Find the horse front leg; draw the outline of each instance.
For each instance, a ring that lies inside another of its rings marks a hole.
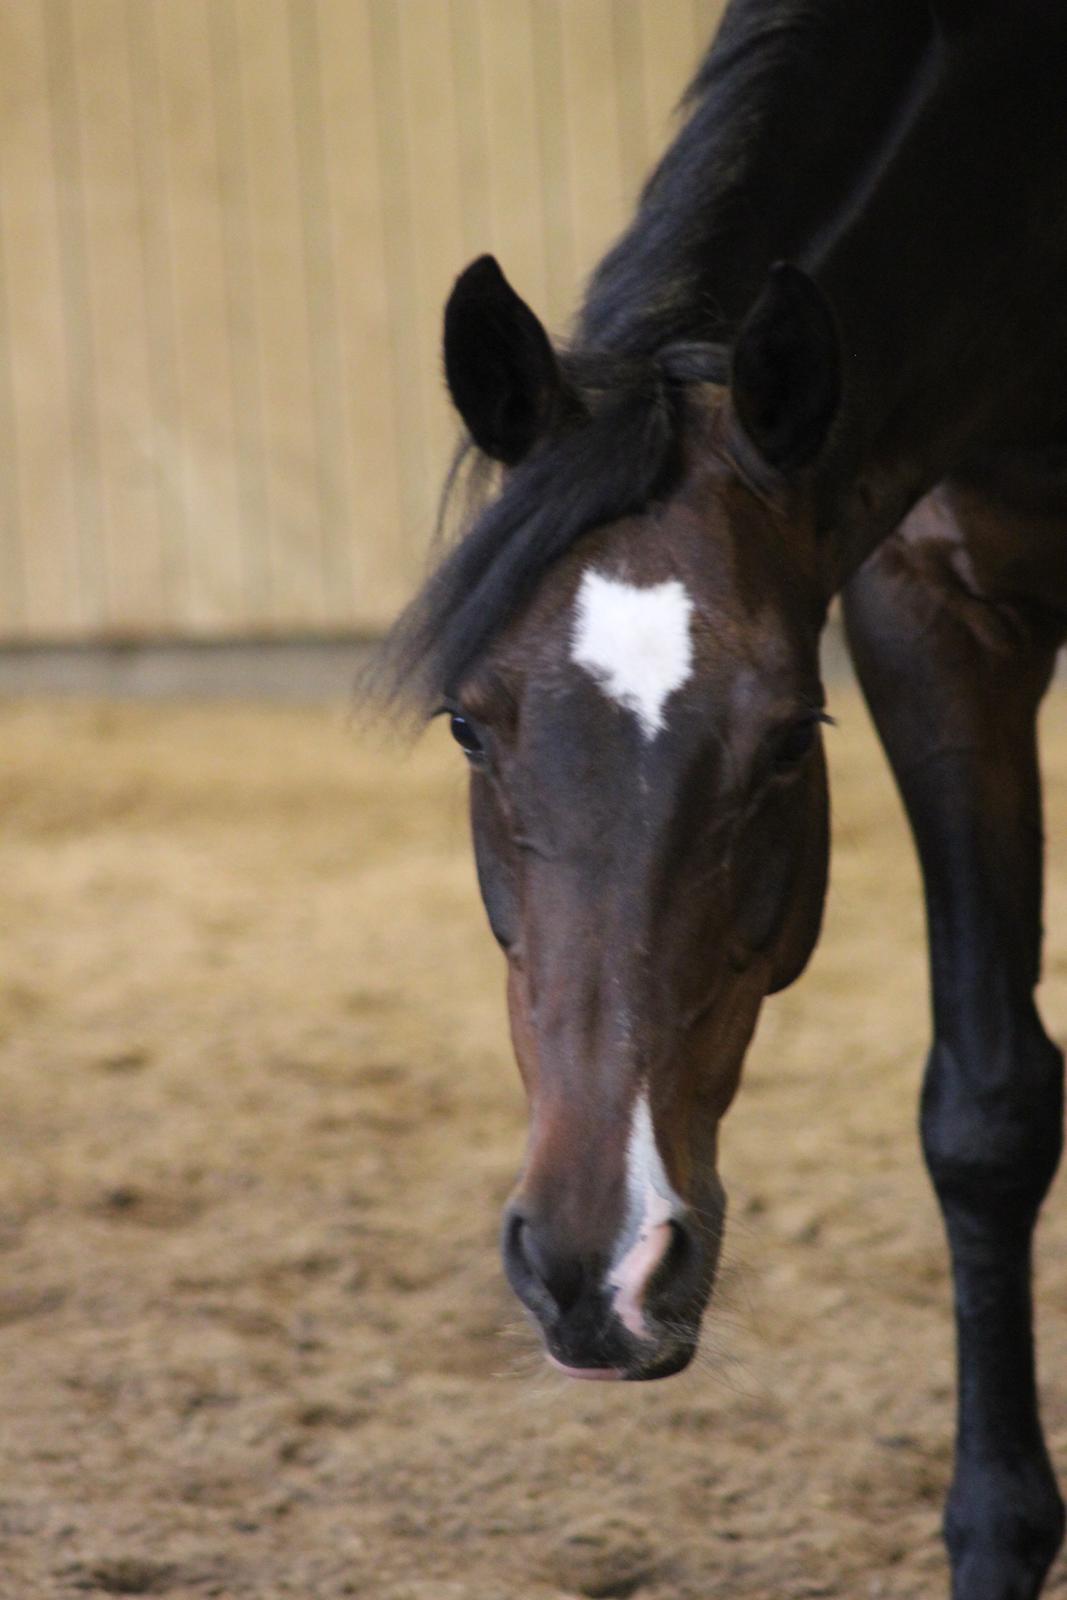
[[[945,508],[925,503],[851,581],[844,600],[852,655],[908,811],[923,870],[929,931],[934,1032],[920,1106],[923,1150],[943,1213],[952,1259],[958,1356],[958,1411],[955,1470],[944,1520],[954,1600],[1035,1600],[1062,1540],[1064,1513],[1039,1419],[1032,1327],[1031,1242],[1036,1217],[1060,1158],[1063,1123],[1062,1055],[1045,1034],[1033,1000],[1040,962],[1042,870],[1041,805],[1035,729],[1037,711],[1051,674],[1056,642],[1027,628],[1023,616],[1006,616],[962,586],[948,557]]]

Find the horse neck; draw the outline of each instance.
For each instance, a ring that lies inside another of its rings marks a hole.
[[[904,93],[930,30],[926,0],[895,0],[888,27],[883,0],[733,0],[685,101],[686,121],[646,185],[633,222],[596,269],[577,326],[578,343],[635,357],[648,356],[672,340],[730,341],[775,259],[796,256],[819,227],[844,204]]]
[[[1042,443],[1067,423],[1061,392],[1064,357],[1052,314],[1067,267],[1067,223],[1062,204],[1062,82],[1057,66],[1067,49],[1067,10],[1025,2],[1004,19],[996,12],[956,35],[933,36],[894,137],[851,208],[804,260],[836,309],[846,361],[844,417],[822,473],[822,517],[837,528],[839,577],[855,569],[917,499],[969,458],[1000,447]]]

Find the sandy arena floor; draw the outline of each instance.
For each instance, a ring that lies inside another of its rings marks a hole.
[[[828,927],[809,975],[767,1009],[724,1144],[732,1211],[728,1266],[699,1369],[650,1387],[574,1386],[548,1372],[503,1283],[495,1255],[498,1214],[519,1160],[525,1116],[504,1030],[501,962],[483,926],[466,843],[461,762],[439,728],[411,758],[360,748],[337,711],[19,706],[0,708],[0,1598],[10,1600],[124,1594],[366,1600],[712,1600],[940,1596],[946,1580],[937,1531],[950,1454],[952,1361],[944,1251],[914,1132],[914,1099],[926,1037],[924,953],[916,876],[891,786],[856,698],[836,695],[834,883]],[[1061,1182],[1040,1238],[1042,1372],[1053,1451],[1067,1476],[1067,1206]],[[1067,1020],[1067,693],[1045,715],[1053,858],[1044,1011],[1061,1038]],[[1050,1592],[1067,1595],[1062,1562]]]

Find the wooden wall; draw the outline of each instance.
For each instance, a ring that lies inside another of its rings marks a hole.
[[[582,277],[626,216],[642,176],[668,137],[671,111],[721,10],[721,0],[7,0],[0,8],[0,641],[373,630],[385,623],[417,579],[454,427],[441,393],[438,344],[441,305],[457,269],[488,248],[552,325],[564,326]]]

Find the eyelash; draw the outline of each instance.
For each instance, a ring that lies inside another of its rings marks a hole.
[[[816,711],[778,731],[774,738],[774,747],[771,753],[771,762],[775,771],[784,775],[799,769],[814,746],[817,728],[821,724],[834,725],[833,718],[823,711]],[[798,749],[789,749],[789,741],[799,737],[801,741]]]

